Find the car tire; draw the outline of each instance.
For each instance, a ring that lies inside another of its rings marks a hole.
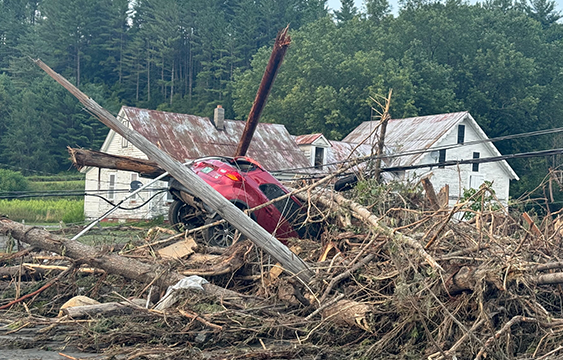
[[[231,246],[236,242],[244,240],[245,236],[240,233],[237,229],[228,222],[225,221],[222,223],[208,228],[203,231],[203,237],[206,245],[209,246],[221,247],[225,248]],[[211,224],[223,219],[219,214],[214,215],[216,216],[211,217],[206,220],[205,224]]]
[[[183,201],[176,200],[169,206],[168,219],[170,224],[176,231],[181,232],[203,226],[205,222],[202,216],[198,214],[195,208],[183,202]]]

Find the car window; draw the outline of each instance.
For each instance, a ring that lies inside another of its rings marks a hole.
[[[301,206],[294,201],[291,197],[278,201],[273,204],[287,221],[294,226],[297,226],[296,230],[301,236],[300,226],[299,222],[301,215]],[[269,200],[273,200],[286,194],[286,192],[276,184],[267,183],[259,186],[260,189]]]
[[[243,172],[249,172],[254,170],[258,167],[254,164],[248,161],[240,159],[236,159],[238,160],[233,160],[233,164],[232,165],[238,169]]]

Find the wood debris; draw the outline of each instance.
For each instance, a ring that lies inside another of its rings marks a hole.
[[[0,221],[0,232],[34,248],[30,251],[19,251],[20,257],[4,256],[2,261],[5,268],[22,270],[7,272],[4,279],[3,317],[15,324],[26,318],[25,329],[49,323],[47,333],[71,332],[70,343],[84,351],[102,351],[107,358],[115,356],[117,348],[131,358],[143,358],[139,347],[131,347],[132,342],[153,342],[168,356],[186,355],[185,342],[205,351],[209,358],[219,358],[214,351],[227,348],[234,357],[247,344],[246,356],[268,359],[297,352],[302,359],[315,358],[320,345],[329,358],[400,358],[422,356],[429,359],[465,358],[523,358],[532,352],[538,357],[559,353],[563,326],[559,288],[563,282],[562,239],[556,222],[534,217],[533,221],[543,236],[536,236],[525,216],[490,210],[475,211],[467,204],[438,210],[432,200],[413,190],[369,205],[354,190],[344,195],[318,189],[308,193],[308,201],[323,219],[324,231],[320,240],[292,239],[288,245],[316,274],[304,284],[261,249],[248,241],[241,241],[226,249],[205,248],[188,236],[189,251],[172,257],[159,256],[164,250],[186,245],[184,236],[176,239],[181,243],[169,244],[158,239],[171,236],[162,230],[147,229],[147,238],[154,244],[148,247],[141,241],[121,256],[119,247],[100,250],[48,232],[4,219]],[[204,277],[209,283],[202,284],[203,291],[181,290],[164,310],[152,309],[167,289],[186,276]],[[102,304],[63,308],[57,318],[61,306],[80,291]],[[83,332],[78,325],[68,328],[68,322],[108,323],[112,331]],[[334,228],[333,221],[344,212],[352,219],[348,228]],[[58,294],[53,306],[43,307],[40,299]],[[21,290],[17,298],[8,295],[17,283]],[[87,280],[88,286],[81,290],[71,284]],[[461,221],[455,214],[472,214],[473,219]],[[23,277],[23,270],[39,272],[37,276]],[[400,207],[407,195],[412,206]],[[340,213],[326,210],[339,206]],[[104,270],[80,272],[81,268]],[[432,246],[424,247],[435,236]],[[40,266],[24,265],[41,262]]]

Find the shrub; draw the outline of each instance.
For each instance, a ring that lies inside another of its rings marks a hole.
[[[5,169],[0,169],[0,191],[26,191],[29,187],[27,179],[19,172],[17,172]]]

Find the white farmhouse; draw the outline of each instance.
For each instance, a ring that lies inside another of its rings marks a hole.
[[[117,118],[179,161],[183,162],[207,156],[233,156],[236,150],[245,126],[245,122],[224,119],[224,110],[220,107],[215,109],[213,119],[198,116],[127,107],[122,107]],[[292,178],[301,171],[308,171],[309,161],[298,147],[284,125],[259,123],[257,127],[248,151],[248,156],[254,159],[280,179]],[[85,218],[90,219],[97,218],[113,207],[104,198],[116,204],[128,195],[131,182],[136,181],[146,184],[152,179],[141,178],[136,173],[106,169],[86,168],[86,180],[85,188],[88,193],[100,196],[85,196]],[[159,182],[120,205],[131,210],[119,210],[111,214],[111,219],[150,219],[166,213],[171,199],[165,190],[167,186],[167,182]],[[146,155],[112,130],[110,130],[101,149],[102,153],[146,159]]]
[[[389,120],[385,137],[385,155],[411,154],[403,156],[391,157],[384,160],[383,167],[400,167],[426,164],[430,165],[446,161],[485,158],[501,155],[492,142],[487,142],[488,137],[468,112],[453,113]],[[463,194],[463,189],[477,188],[486,181],[492,182],[492,187],[500,201],[506,204],[509,198],[509,189],[510,181],[520,179],[505,160],[475,164],[461,164],[457,166],[432,166],[416,169],[393,171],[395,178],[402,180],[416,180],[429,175],[436,191],[440,190],[445,184],[449,186],[449,205],[456,203]],[[329,150],[327,161],[333,163],[347,159],[351,149],[357,149],[353,157],[370,155],[377,143],[379,136],[378,121],[368,121],[362,123],[340,142],[331,142],[333,146]]]

